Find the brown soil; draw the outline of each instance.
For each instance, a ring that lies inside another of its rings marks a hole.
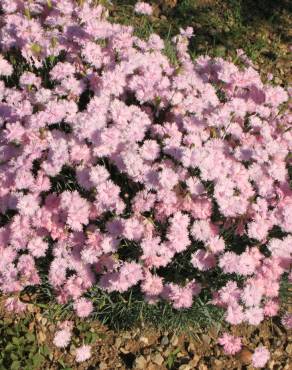
[[[252,370],[251,357],[254,349],[261,344],[267,347],[271,353],[271,358],[266,369],[281,370],[292,370],[292,331],[288,332],[277,322],[270,320],[256,327],[241,325],[230,329],[233,334],[242,337],[243,349],[237,356],[226,356],[217,342],[220,328],[213,327],[207,331],[198,332],[191,335],[162,332],[152,329],[138,328],[132,331],[114,332],[97,323],[92,323],[92,330],[99,333],[99,338],[93,345],[93,357],[88,361],[79,365],[74,361],[74,347],[70,349],[63,359],[66,364],[70,364],[73,369],[80,370],[89,370],[98,369],[102,370],[133,369],[160,370],[176,369],[181,370],[210,370],[241,369]],[[54,332],[54,326],[50,326],[47,339],[51,340]],[[54,359],[58,359],[61,354],[58,350],[54,349]],[[54,364],[45,369],[54,370],[60,368]]]

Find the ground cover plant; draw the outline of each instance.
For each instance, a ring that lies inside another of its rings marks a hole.
[[[292,145],[291,118],[287,110],[290,90],[263,80],[244,50],[238,50],[236,62],[206,55],[192,59],[188,47],[195,36],[191,27],[182,28],[165,42],[155,33],[137,36],[132,27],[109,21],[107,9],[96,2],[63,1],[2,1],[1,54],[0,64],[1,118],[1,171],[0,288],[5,298],[4,309],[19,314],[31,308],[26,297],[35,296],[35,304],[52,303],[62,305],[64,312],[75,312],[79,318],[102,317],[118,322],[124,320],[125,312],[130,322],[142,313],[159,324],[162,315],[188,325],[192,311],[200,317],[194,324],[214,323],[224,317],[226,323],[259,325],[264,319],[278,315],[280,287],[291,281],[292,201],[289,172]],[[61,320],[52,342],[60,349],[70,346],[74,329],[72,320]],[[228,354],[234,354],[241,349],[241,339],[225,332],[218,340]],[[86,361],[91,355],[91,339],[86,339],[76,350],[76,362]],[[141,1],[132,10],[146,24],[154,9]],[[260,346],[254,353],[253,364],[262,368],[270,357],[267,350]],[[32,351],[31,361],[37,363],[44,354]],[[291,327],[291,316],[284,314],[283,323]]]

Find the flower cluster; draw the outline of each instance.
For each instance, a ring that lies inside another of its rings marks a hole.
[[[88,0],[79,5],[73,0],[29,1],[3,0],[0,36],[1,55],[0,60],[0,227],[0,290],[8,296],[7,308],[22,311],[24,304],[14,297],[26,287],[41,284],[41,260],[46,259],[48,278],[59,303],[73,302],[74,311],[81,317],[87,317],[94,310],[93,303],[82,296],[94,286],[109,292],[125,292],[138,284],[148,303],[154,303],[161,299],[167,300],[177,309],[190,307],[203,288],[212,293],[212,303],[226,309],[226,320],[233,325],[244,321],[257,326],[264,318],[278,314],[280,281],[291,267],[292,237],[292,191],[289,185],[288,167],[291,163],[292,136],[290,115],[282,109],[290,97],[283,88],[262,82],[259,74],[245,58],[239,66],[220,58],[200,57],[193,61],[188,52],[188,42],[193,29],[183,30],[172,40],[177,62],[171,62],[166,56],[163,40],[154,33],[146,40],[136,38],[131,27],[109,23],[106,9]],[[55,340],[57,346],[65,347],[71,339],[71,328],[61,328]],[[181,274],[166,273],[180,257],[185,264]],[[87,347],[77,351],[78,361],[91,356]],[[227,276],[219,288],[216,280],[203,278],[207,276]],[[135,10],[141,13],[151,13],[144,3],[138,3]],[[239,341],[233,349],[227,351],[233,352],[241,347]],[[222,344],[227,347],[229,339],[225,338]]]
[[[229,355],[233,355],[239,352],[242,348],[242,344],[241,339],[240,337],[236,337],[225,332],[222,336],[218,338],[218,343],[222,346],[225,353],[225,354]],[[263,368],[269,360],[270,358],[270,353],[267,348],[261,345],[260,346],[256,348],[251,356],[251,360],[252,364],[255,368]]]

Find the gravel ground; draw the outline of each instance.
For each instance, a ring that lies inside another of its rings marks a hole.
[[[131,369],[165,370],[169,369],[188,370],[196,369],[201,370],[208,370],[243,369],[252,370],[251,357],[254,349],[260,344],[265,345],[271,351],[271,358],[265,369],[292,370],[292,332],[286,332],[281,325],[272,321],[266,322],[257,328],[243,325],[231,328],[233,334],[242,336],[243,350],[236,356],[224,356],[222,349],[217,343],[218,329],[213,328],[207,332],[197,333],[191,337],[187,335],[178,335],[166,332],[160,332],[150,329],[138,329],[118,334],[108,330],[104,327],[97,328],[106,335],[96,341],[93,351],[94,355],[91,360],[78,366],[73,362],[74,358],[68,353],[66,363],[71,363],[73,368],[77,370],[89,370],[98,369],[102,370]],[[47,369],[57,369],[58,367],[52,366]],[[58,357],[58,351],[55,351],[54,356]]]

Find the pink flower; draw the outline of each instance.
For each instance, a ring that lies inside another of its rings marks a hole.
[[[138,14],[151,15],[152,13],[152,7],[148,3],[142,2],[137,2],[135,5],[135,12]]]
[[[63,63],[62,62],[58,62],[52,69],[50,72],[51,79],[52,78],[56,80],[61,80],[65,78],[73,76],[74,72],[75,74],[75,69],[73,65],[67,62]]]
[[[5,76],[10,76],[12,74],[13,70],[12,66],[0,55],[0,75]]]
[[[255,256],[248,251],[243,253],[239,256],[237,265],[236,270],[237,273],[241,275],[252,275],[254,272],[257,265],[258,260],[257,259]]]
[[[79,298],[78,300],[74,302],[73,307],[75,310],[77,315],[82,318],[87,317],[90,315],[93,310],[93,304],[88,299],[84,298]]]
[[[25,131],[24,127],[22,126],[20,122],[15,122],[6,125],[5,133],[5,137],[7,141],[11,141],[21,142],[23,138]]]
[[[64,348],[68,346],[70,342],[72,334],[71,330],[67,329],[61,329],[63,330],[58,330],[55,334],[53,341],[54,345],[60,348]]]
[[[20,214],[24,215],[25,216],[33,216],[39,208],[39,205],[37,200],[36,197],[30,194],[26,195],[21,196],[23,197],[19,197],[17,207],[19,210]]]
[[[140,151],[141,157],[147,160],[153,161],[158,157],[160,150],[159,144],[156,141],[152,140],[145,140],[145,141],[140,149]]]
[[[225,247],[225,243],[223,238],[218,236],[211,238],[210,239],[208,243],[208,248],[212,253],[217,254],[218,254],[224,251]]]
[[[266,363],[269,361],[270,357],[270,353],[267,348],[263,346],[260,346],[256,348],[252,356],[252,362],[253,366],[257,368],[261,368],[265,367]]]
[[[228,281],[225,286],[220,289],[218,293],[219,293],[220,300],[225,304],[229,305],[231,308],[234,304],[234,307],[238,307],[236,304],[238,303],[241,293],[241,292],[236,283],[237,282],[229,281]]]
[[[97,165],[91,168],[89,176],[93,184],[97,186],[102,183],[109,179],[109,174],[105,167]]]
[[[219,260],[219,265],[222,270],[226,273],[232,273],[236,272],[239,256],[237,255],[233,252],[227,252],[221,256]]]
[[[251,284],[247,284],[244,288],[241,297],[242,300],[246,306],[250,307],[259,305],[262,299],[264,292],[264,287],[257,285],[256,284],[251,282]]]
[[[169,168],[166,168],[162,170],[159,175],[159,182],[162,188],[171,189],[177,184],[178,180],[178,176],[173,170]]]
[[[137,241],[141,239],[143,235],[144,229],[143,225],[141,223],[138,219],[133,218],[129,218],[124,221],[124,229],[123,234],[125,237],[126,238],[130,240],[135,240]]]
[[[5,300],[5,307],[8,311],[20,314],[21,313],[25,311],[27,307],[27,305],[19,300],[18,298],[14,297],[10,297]]]
[[[193,35],[193,29],[192,27],[188,27],[185,29],[180,28],[180,35],[184,36],[188,38],[192,37]]]
[[[213,254],[207,252],[202,249],[196,251],[192,256],[191,262],[195,268],[199,269],[201,271],[205,271],[210,269],[211,268],[215,267],[216,263],[216,260]]]
[[[82,224],[87,224],[89,219],[89,205],[87,201],[79,195],[77,191],[70,192],[66,191],[61,194],[61,208],[67,211],[67,224],[75,231],[82,231]]]
[[[264,313],[262,308],[256,307],[252,307],[248,309],[247,309],[244,314],[245,316],[245,320],[248,321],[249,324],[253,325],[257,325],[264,320]]]
[[[103,56],[101,48],[99,45],[93,42],[87,42],[84,47],[82,51],[82,54],[86,62],[87,62],[93,65],[94,67],[99,68],[101,67],[102,63],[102,56]]]
[[[79,362],[83,362],[87,360],[91,357],[91,347],[88,345],[82,345],[81,347],[77,348],[75,354],[76,352],[76,361]]]
[[[24,72],[20,77],[20,81],[19,81],[21,86],[30,86],[34,85],[35,87],[39,88],[41,83],[41,78],[37,77],[34,73],[30,72]]]
[[[223,346],[224,350],[225,353],[229,355],[233,355],[241,350],[242,345],[241,343],[241,339],[240,337],[236,337],[227,333],[223,333],[223,335],[218,339],[218,343]]]
[[[185,181],[188,187],[188,189],[192,195],[197,196],[202,195],[205,191],[205,189],[201,181],[196,178],[191,177]]]
[[[226,321],[231,324],[235,325],[239,324],[243,321],[245,317],[242,307],[236,303],[232,303],[234,304],[229,305],[227,309],[226,316]]]
[[[278,301],[276,300],[269,300],[265,303],[264,308],[264,315],[270,317],[276,316],[278,312],[280,307]]]
[[[288,313],[285,313],[282,317],[281,321],[284,327],[288,329],[288,330],[292,329],[292,314],[287,312]]]
[[[166,284],[162,293],[163,298],[165,298],[169,300],[173,303],[173,307],[177,309],[179,309],[188,308],[192,306],[193,300],[193,296],[195,296],[199,294],[201,289],[200,290],[200,285],[194,282],[195,281],[190,281],[185,287],[182,287],[176,284],[170,283],[171,284]]]
[[[130,262],[125,262],[122,266],[119,271],[115,272],[110,272],[102,276],[100,280],[100,286],[109,292],[116,291],[122,292],[126,291],[131,287],[137,284],[143,277],[142,270],[140,265],[134,262],[128,263]]]
[[[27,246],[32,255],[37,258],[42,257],[44,257],[48,248],[48,244],[46,242],[45,243],[41,237],[35,237],[30,240]]]
[[[162,292],[163,288],[162,278],[156,275],[153,275],[149,273],[146,273],[146,275],[145,279],[141,284],[141,290],[145,293],[150,296],[157,296]]]

